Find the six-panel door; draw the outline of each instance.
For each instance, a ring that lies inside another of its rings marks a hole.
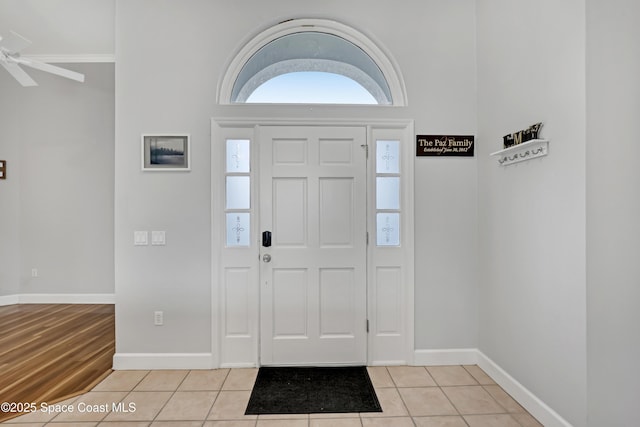
[[[271,231],[271,247],[260,247],[261,365],[311,365],[366,364],[366,193],[366,129],[361,127],[293,127],[268,126],[260,128],[260,231]]]

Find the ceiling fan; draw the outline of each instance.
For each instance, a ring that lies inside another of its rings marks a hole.
[[[10,30],[8,37],[4,38],[0,35],[0,64],[23,86],[37,86],[37,84],[20,66],[26,66],[80,82],[84,82],[84,75],[79,73],[29,58],[23,57],[19,54],[23,49],[31,45],[31,41]]]

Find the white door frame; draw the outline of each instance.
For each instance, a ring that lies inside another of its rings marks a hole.
[[[259,193],[257,147],[260,126],[357,126],[366,128],[370,162],[367,168],[367,227],[370,238],[367,252],[367,303],[369,330],[367,343],[368,365],[398,365],[413,364],[414,349],[414,133],[412,120],[287,119],[252,118],[213,118],[211,122],[212,258],[212,332],[211,343],[214,367],[255,367],[260,365],[259,346],[259,236],[258,221]],[[251,222],[252,246],[245,248],[225,248],[225,143],[226,139],[249,139],[252,147],[251,194]],[[386,139],[400,140],[401,144],[401,246],[396,248],[377,247],[375,239],[375,142]]]

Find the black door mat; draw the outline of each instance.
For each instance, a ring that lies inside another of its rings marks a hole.
[[[279,414],[334,413],[380,412],[382,410],[367,372],[366,367],[260,367],[258,374],[246,411],[244,415]]]

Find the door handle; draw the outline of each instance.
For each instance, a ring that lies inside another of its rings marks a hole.
[[[271,255],[269,254],[264,254],[263,256],[263,260],[265,263],[269,263],[271,260]]]

